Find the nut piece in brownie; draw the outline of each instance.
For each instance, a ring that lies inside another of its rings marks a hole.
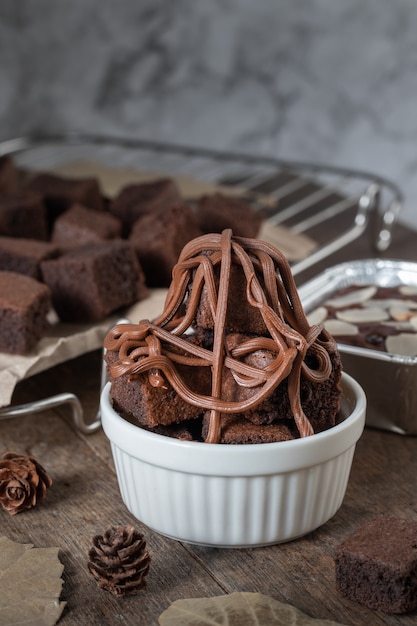
[[[4,237],[0,236],[0,270],[15,272],[26,275],[38,280],[42,279],[40,267],[41,262],[48,259],[57,257],[59,253],[58,247],[50,242],[31,239],[12,237]]]
[[[51,296],[49,288],[45,285],[30,277],[12,272],[0,271],[0,352],[23,355],[28,354],[36,345],[48,329],[47,315],[51,307]]]
[[[191,208],[185,204],[176,204],[168,207],[164,210],[154,211],[143,216],[136,221],[132,228],[129,239],[134,248],[145,273],[147,284],[152,287],[162,287],[169,286],[172,276],[172,270],[184,245],[189,241],[202,234],[195,222]]]
[[[344,540],[335,550],[335,560],[336,588],[346,597],[370,608],[391,614],[408,612],[417,608],[417,522],[390,516],[382,515],[365,523]]]
[[[79,203],[91,209],[99,210],[103,210],[103,200],[98,180],[92,177],[84,178],[69,178],[49,173],[42,173],[37,175],[27,183],[27,188],[42,195],[47,211],[49,227],[51,228],[53,223],[57,217],[75,203]]]
[[[221,232],[225,229],[231,228],[235,236],[253,238],[257,237],[261,225],[264,219],[263,212],[253,207],[249,204],[241,199],[237,198],[217,192],[212,194],[202,196],[197,203],[196,208],[196,220],[201,229],[204,233]]]
[[[18,172],[14,162],[10,156],[6,155],[0,157],[0,193],[9,194],[13,194],[17,192],[18,188]]]
[[[169,178],[162,178],[150,182],[134,183],[124,186],[110,204],[109,210],[122,221],[123,227],[123,236],[128,236],[131,228],[138,218],[147,213],[163,210],[174,204],[182,202],[182,197],[178,186],[174,180]]]
[[[48,236],[47,217],[45,206],[40,195],[32,192],[24,191],[12,195],[0,194],[0,235],[13,237],[28,238],[43,240],[47,240]]]
[[[51,237],[51,241],[63,248],[72,248],[86,244],[109,239],[121,238],[121,224],[119,220],[111,214],[90,209],[80,204],[75,204],[57,218],[54,223]]]
[[[117,239],[91,244],[76,248],[55,259],[44,261],[41,265],[43,280],[51,288],[53,305],[61,321],[72,322],[93,322],[101,320],[114,311],[142,299],[147,293],[143,274],[131,245],[125,241]]]

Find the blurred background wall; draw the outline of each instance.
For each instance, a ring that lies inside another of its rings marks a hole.
[[[417,226],[417,3],[413,0],[109,0],[0,0],[0,140],[34,131],[86,131],[238,151],[290,159],[315,161],[365,169],[390,178],[401,186],[407,197],[401,220]]]

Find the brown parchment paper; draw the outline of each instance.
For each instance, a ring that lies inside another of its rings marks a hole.
[[[25,356],[0,354],[0,407],[4,407],[10,404],[15,386],[22,380],[56,365],[102,347],[105,334],[119,319],[124,318],[136,323],[142,319],[154,319],[163,311],[167,289],[151,290],[147,298],[131,307],[107,318],[97,325],[76,325],[57,323],[52,326],[50,331],[39,343],[36,349],[32,354]]]
[[[119,312],[96,325],[64,324],[57,321],[52,325],[49,333],[41,340],[33,353],[26,356],[0,354],[0,407],[7,407],[11,402],[15,386],[22,380],[56,365],[102,347],[104,336],[112,325],[123,316],[133,322],[143,319],[155,319],[163,310],[167,289],[151,290],[148,297],[125,311]],[[167,175],[166,173],[140,171],[130,168],[111,168],[95,162],[75,161],[54,168],[53,173],[73,178],[92,177],[98,178],[103,194],[111,198],[126,184],[153,180]],[[277,226],[266,222],[262,228],[262,239],[268,241],[280,249],[292,262],[306,257],[316,247],[316,243],[307,236],[293,233],[285,227]],[[188,176],[174,176],[185,199],[194,199],[204,194],[219,191],[233,195],[245,193],[245,189],[239,188],[222,187],[212,183],[201,181]],[[259,199],[267,206],[273,200],[266,196]]]

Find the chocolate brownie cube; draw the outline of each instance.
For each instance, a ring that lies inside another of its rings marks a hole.
[[[288,382],[285,378],[267,397],[250,409],[240,413],[222,415],[222,423],[220,443],[261,443],[298,438],[298,431],[294,427],[293,415],[288,388]],[[339,352],[330,353],[332,368],[329,378],[323,382],[316,382],[302,376],[300,382],[300,397],[303,410],[316,434],[335,425],[340,405],[340,390],[341,362]],[[246,350],[255,337],[232,332],[225,337],[225,348],[228,355],[247,366],[263,371],[267,370],[278,356],[277,352],[261,348],[254,350]],[[221,397],[227,402],[240,403],[250,401],[260,388],[238,384],[231,370],[223,367]],[[209,416],[209,412],[204,415],[203,437],[207,436]],[[314,356],[307,352],[305,360],[314,371]]]
[[[264,218],[263,212],[255,208],[246,202],[244,200],[220,193],[215,193],[202,196],[197,203],[196,208],[196,220],[201,229],[205,233],[220,233],[225,229],[232,229],[234,235],[243,237],[254,238],[257,236]]]
[[[117,239],[83,246],[65,253],[56,259],[44,261],[41,265],[43,280],[51,288],[53,305],[61,321],[70,322],[95,322],[101,320],[114,311],[142,299],[147,293],[143,274],[133,249],[127,241]]]
[[[49,327],[47,315],[51,307],[51,295],[48,287],[32,278],[12,272],[0,271],[0,352],[12,354],[26,355],[33,349]]]
[[[247,299],[247,281],[243,270],[238,264],[232,263],[230,274],[230,283],[233,287],[229,289],[228,296],[226,324],[226,331],[230,333],[236,332],[246,334],[252,334],[265,336],[268,332],[266,326],[258,309],[250,304]],[[207,329],[214,329],[214,321],[210,303],[209,296],[206,285],[204,283],[201,294],[200,302],[196,313],[195,322],[195,326]],[[219,286],[220,267],[218,266],[214,268],[214,277],[217,291]],[[192,291],[192,283],[190,283],[189,290]]]
[[[291,440],[295,438],[289,427],[289,425],[283,421],[270,424],[255,424],[249,421],[241,414],[221,414],[221,433],[219,443],[224,444],[251,444],[270,443]],[[203,419],[202,435],[204,440],[207,438],[209,427],[210,412],[206,412]]]
[[[29,276],[37,280],[42,280],[40,266],[41,262],[48,259],[57,257],[59,254],[59,248],[50,242],[32,239],[9,237],[0,237],[0,270],[15,272]]]
[[[42,197],[38,194],[26,191],[23,191],[12,195],[0,194],[0,235],[15,237],[28,238],[43,240],[47,240],[48,236],[47,217],[45,205],[43,204]]]
[[[168,287],[172,278],[172,269],[177,262],[180,252],[187,242],[202,234],[195,222],[191,208],[184,204],[175,204],[164,210],[148,213],[137,220],[133,226],[129,239],[134,248],[145,273],[147,284],[152,287]]]
[[[103,199],[98,181],[95,177],[77,178],[69,178],[49,173],[41,173],[32,178],[27,184],[27,188],[39,194],[43,197],[47,211],[49,227],[52,228],[53,223],[58,216],[71,207],[74,203],[79,203],[89,208],[97,210],[103,210]]]
[[[7,155],[0,157],[0,193],[9,194],[13,194],[17,192],[18,188],[18,171],[11,157]]]
[[[154,429],[180,423],[184,425],[189,421],[196,419],[203,413],[202,409],[191,404],[182,399],[172,387],[166,378],[163,385],[156,387],[151,384],[147,372],[134,376],[124,375],[120,376],[112,375],[111,365],[119,359],[118,351],[107,350],[105,356],[111,383],[111,392],[114,408],[122,415],[137,422],[141,426],[147,429]],[[209,367],[198,367],[176,363],[177,370],[187,386],[195,392],[204,395],[210,393],[211,378]],[[161,344],[163,350],[168,348],[171,353],[179,350],[173,346]]]
[[[390,614],[410,612],[417,607],[417,521],[402,519],[386,515],[382,515],[363,524],[337,547],[335,553],[335,565],[336,587],[343,595],[370,608]]]
[[[179,188],[174,180],[169,178],[162,178],[150,182],[134,183],[124,186],[110,204],[110,211],[122,221],[123,225],[123,236],[128,236],[132,225],[142,216],[147,213],[163,210],[174,204],[181,202],[182,198]]]
[[[57,218],[54,223],[51,238],[54,243],[59,245],[64,248],[71,248],[90,243],[98,242],[103,240],[120,238],[121,234],[121,222],[117,218],[110,214],[105,212],[87,208],[80,204],[75,204]]]

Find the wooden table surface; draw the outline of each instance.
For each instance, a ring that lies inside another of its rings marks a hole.
[[[45,500],[32,510],[13,516],[0,510],[0,534],[20,543],[32,543],[36,547],[58,546],[64,567],[62,600],[68,602],[59,623],[63,626],[148,625],[158,624],[158,615],[177,599],[220,595],[236,591],[257,591],[293,605],[313,617],[331,619],[347,625],[412,624],[417,623],[417,613],[406,616],[387,616],[367,609],[340,596],[335,588],[333,555],[335,546],[362,522],[379,513],[385,512],[417,519],[416,489],[417,463],[417,439],[366,428],[357,446],[346,496],[340,509],[330,521],[311,534],[295,541],[270,547],[251,549],[221,549],[193,546],[163,537],[146,528],[129,514],[120,497],[109,444],[101,429],[93,435],[83,436],[73,428],[66,406],[34,415],[0,421],[0,454],[9,451],[35,456],[50,473],[53,483]],[[144,533],[152,560],[146,589],[135,596],[119,599],[99,589],[87,569],[87,554],[93,536],[116,524],[132,524]],[[39,399],[63,391],[75,392],[82,402],[87,421],[94,419],[98,405],[101,354],[94,352],[54,368],[19,384],[12,404]],[[417,260],[416,234],[397,225],[394,244],[383,257]],[[308,272],[312,274],[340,260],[375,256],[365,239]]]

